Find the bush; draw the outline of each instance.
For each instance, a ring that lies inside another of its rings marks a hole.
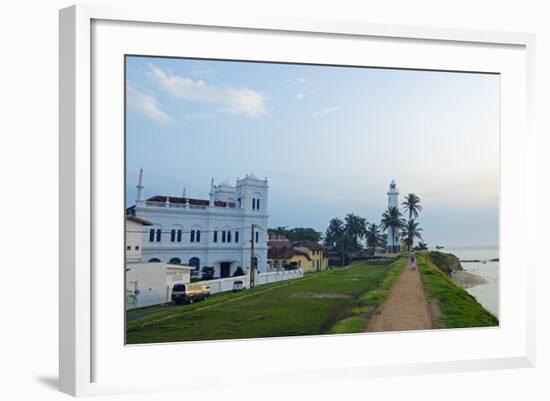
[[[233,275],[233,277],[244,276],[245,273],[244,272],[241,266],[238,266]]]
[[[210,280],[214,278],[214,267],[208,266],[204,266],[201,271],[202,273],[202,279],[205,280]]]

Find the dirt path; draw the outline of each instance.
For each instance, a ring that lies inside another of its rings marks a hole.
[[[419,270],[409,271],[406,266],[400,276],[390,289],[389,295],[385,302],[378,309],[370,320],[366,329],[367,332],[393,331],[432,329],[432,321],[428,303],[421,280]]]

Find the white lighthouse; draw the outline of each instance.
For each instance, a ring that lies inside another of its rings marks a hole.
[[[400,234],[399,230],[392,227],[388,228],[387,247],[387,252],[392,253],[396,253],[400,252],[401,248]],[[387,193],[388,199],[388,209],[394,207],[399,209],[399,191],[396,184],[393,179],[390,184],[389,189]]]

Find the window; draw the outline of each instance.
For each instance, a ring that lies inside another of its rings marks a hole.
[[[226,241],[226,231],[222,231],[222,242],[225,243]]]
[[[155,238],[155,231],[154,229],[150,229],[149,236],[149,242],[154,242]]]
[[[175,242],[176,238],[176,231],[177,230],[173,229],[171,231],[171,242]]]
[[[190,235],[190,242],[195,242],[195,230],[191,230]]]
[[[131,246],[129,244],[126,248],[127,251],[130,251],[131,250]]]
[[[219,232],[215,231],[213,233],[213,242],[217,243],[215,242],[217,242],[217,233]]]
[[[156,242],[161,242],[161,229],[157,229],[156,232]]]
[[[196,230],[196,242],[200,242],[200,238],[201,232],[200,230]]]
[[[260,208],[260,199],[258,199],[260,198],[256,199],[256,209],[259,210]]]
[[[238,198],[238,207],[241,208],[242,206],[242,202],[241,198]]]
[[[239,231],[236,231],[235,234],[235,243],[238,243],[239,241]]]
[[[182,240],[182,231],[180,228],[177,232],[177,242],[181,242]]]
[[[258,243],[259,241],[259,232],[256,231],[255,234],[255,242]]]
[[[157,258],[153,258],[148,261],[150,263],[159,263],[160,261],[161,260]]]
[[[139,246],[135,246],[135,250],[137,251],[141,248]]]
[[[227,242],[231,242],[231,231],[228,231],[227,234]]]
[[[188,263],[189,265],[194,267],[195,268],[194,270],[195,272],[199,272],[200,263],[200,259],[198,257],[194,257],[190,259]]]
[[[254,198],[252,198],[252,209],[255,210],[256,203],[256,199]]]
[[[170,259],[169,264],[175,264],[180,265],[181,263],[181,259],[176,257]]]

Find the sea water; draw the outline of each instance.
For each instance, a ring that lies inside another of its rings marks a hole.
[[[499,258],[499,252],[498,248],[475,249],[469,248],[458,248],[448,249],[444,248],[442,251],[448,253],[452,253],[462,260],[480,260],[480,262],[460,262],[464,270],[482,277],[486,280],[486,284],[482,284],[466,289],[471,295],[475,297],[478,302],[498,318],[499,316],[499,262],[491,262],[490,259]]]

